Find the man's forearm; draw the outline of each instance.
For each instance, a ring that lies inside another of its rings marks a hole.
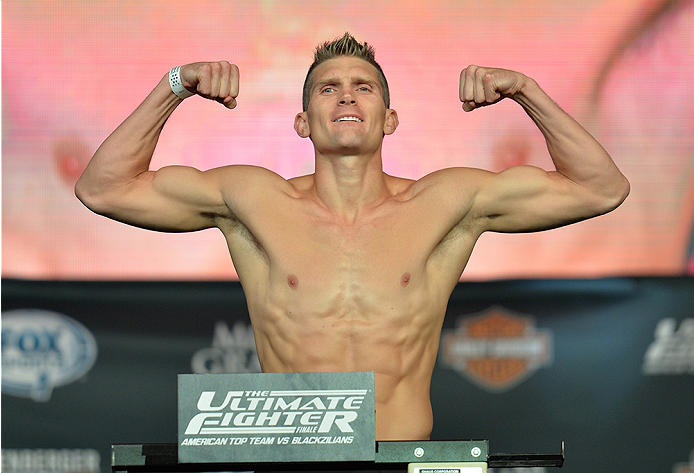
[[[521,105],[541,131],[546,139],[548,150],[558,172],[574,182],[618,204],[625,198],[629,191],[629,184],[610,156],[595,138],[576,121],[559,107],[532,79],[528,78],[525,84],[513,99]]]
[[[155,88],[142,103],[102,144],[95,153],[75,187],[76,194],[84,202],[97,199],[99,195],[107,193],[112,189],[116,189],[148,170],[154,151],[165,122],[181,101],[171,90],[166,74]]]

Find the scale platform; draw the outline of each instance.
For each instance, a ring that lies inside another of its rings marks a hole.
[[[113,473],[146,472],[215,472],[238,471],[327,471],[392,470],[409,471],[417,473],[468,471],[486,471],[486,468],[541,467],[562,467],[564,460],[564,445],[562,441],[560,453],[500,454],[489,454],[489,440],[457,440],[453,441],[377,441],[375,447],[375,460],[365,461],[297,462],[270,462],[236,463],[232,462],[216,463],[178,463],[178,443],[123,444],[112,445],[112,469]],[[485,463],[484,468],[473,466]],[[450,468],[446,465],[458,465]],[[467,470],[465,465],[471,465]]]

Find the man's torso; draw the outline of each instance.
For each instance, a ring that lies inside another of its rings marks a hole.
[[[427,192],[412,192],[412,181],[388,177],[390,192],[379,205],[364,211],[349,221],[336,217],[317,202],[310,190],[311,175],[269,188],[250,210],[244,205],[239,221],[220,226],[226,237],[247,299],[261,366],[268,372],[374,371],[376,378],[377,438],[382,440],[428,438],[432,425],[429,388],[448,298],[458,280],[477,237],[452,221],[443,204],[438,205]]]

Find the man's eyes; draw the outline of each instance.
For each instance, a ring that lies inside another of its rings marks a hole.
[[[331,93],[337,91],[336,87],[328,86],[321,89],[321,93]],[[371,87],[365,85],[363,86],[359,86],[356,90],[360,91],[361,92],[370,92],[372,91]]]

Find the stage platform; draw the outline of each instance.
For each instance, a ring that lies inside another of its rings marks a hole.
[[[378,441],[375,446],[375,460],[371,461],[294,462],[279,462],[265,463],[261,461],[250,463],[221,462],[217,463],[178,463],[178,447],[177,443],[117,444],[112,446],[112,469],[114,473],[161,472],[215,472],[238,471],[327,471],[392,470],[407,471],[409,465],[414,463],[463,462],[486,462],[489,468],[536,467],[562,467],[564,460],[564,443],[559,453],[503,454],[490,454],[488,440],[460,440],[456,441]]]

